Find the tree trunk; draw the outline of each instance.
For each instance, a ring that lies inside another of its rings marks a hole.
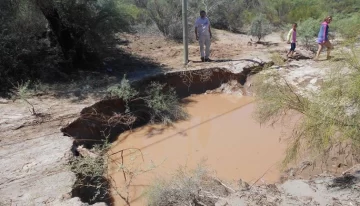
[[[65,60],[69,60],[69,52],[73,47],[74,49],[74,41],[71,35],[71,30],[65,26],[61,19],[57,10],[54,6],[51,0],[36,0],[36,4],[39,8],[49,23],[50,27],[52,31],[55,35],[58,42],[62,50]]]

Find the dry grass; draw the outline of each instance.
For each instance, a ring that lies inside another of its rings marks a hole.
[[[347,147],[351,146],[352,152],[348,155],[353,155],[355,160],[360,148],[360,128],[359,124],[360,114],[360,77],[360,63],[358,55],[360,51],[354,50],[343,55],[345,60],[340,62],[341,67],[336,66],[323,85],[319,93],[309,93],[305,96],[297,90],[297,88],[290,84],[276,71],[267,70],[256,77],[254,82],[255,91],[258,101],[255,117],[261,123],[272,123],[281,120],[282,116],[292,111],[296,111],[302,115],[302,118],[294,130],[290,139],[289,145],[284,163],[286,165],[298,158],[304,153],[312,155],[313,158],[321,156],[325,157],[329,156],[329,152],[340,144]],[[345,66],[349,68],[347,72],[341,68]]]
[[[183,167],[180,167],[172,177],[168,180],[160,179],[156,180],[152,186],[148,189],[147,194],[147,201],[149,206],[166,206],[171,205],[175,206],[186,205],[214,205],[217,201],[222,199],[235,191],[226,185],[216,178],[214,178],[204,164],[200,164],[196,169],[190,171]]]

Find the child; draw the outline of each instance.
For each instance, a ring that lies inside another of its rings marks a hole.
[[[297,24],[295,23],[294,23],[291,30],[290,30],[288,34],[287,39],[288,44],[291,44],[291,47],[289,51],[286,56],[289,57],[289,54],[292,58],[295,51],[296,45],[296,37],[297,33],[296,35]]]

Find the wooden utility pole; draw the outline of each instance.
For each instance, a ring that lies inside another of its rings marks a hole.
[[[184,64],[187,65],[188,63],[188,17],[187,12],[188,4],[188,0],[182,0],[182,11],[183,29],[183,35],[184,53]]]

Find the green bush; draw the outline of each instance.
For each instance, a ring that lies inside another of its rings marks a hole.
[[[147,7],[150,18],[154,21],[158,28],[162,33],[166,37],[178,41],[182,40],[183,35],[182,30],[182,7],[180,1],[164,0],[152,0],[148,3],[148,7]]]
[[[255,115],[258,121],[263,124],[268,122],[272,123],[280,120],[284,114],[288,114],[295,110],[301,117],[296,126],[290,139],[287,155],[284,161],[285,165],[290,163],[304,153],[317,157],[327,157],[334,147],[345,147],[353,149],[349,153],[357,162],[360,152],[360,92],[360,63],[359,54],[360,50],[354,50],[344,54],[345,62],[340,62],[327,77],[319,92],[315,93],[303,90],[288,83],[278,72],[271,70],[266,71],[257,76],[254,83],[257,100],[257,106]],[[347,72],[342,68],[348,67]]]
[[[349,39],[350,38],[356,38],[360,33],[360,29],[359,25],[360,21],[360,15],[356,14],[354,14],[352,15],[347,16],[349,15],[344,16],[340,19],[334,18],[333,26],[336,31],[340,33],[342,37]]]
[[[264,15],[260,15],[257,17],[252,21],[250,30],[249,34],[257,38],[258,42],[259,41],[265,37],[267,35],[271,33],[271,27],[270,22],[266,19]]]
[[[131,85],[129,80],[126,79],[126,75],[124,75],[123,80],[122,78],[121,83],[113,86],[109,87],[107,91],[109,92],[111,97],[120,98],[128,102],[139,94]]]
[[[242,4],[238,3],[240,1],[234,0],[233,0],[226,4],[221,4],[214,9],[214,10],[209,13],[211,19],[212,25],[215,28],[228,30],[234,32],[238,32],[242,29],[244,22],[242,16],[243,18],[243,13],[244,9]]]
[[[306,47],[304,48],[311,49],[316,43],[316,38],[318,34],[320,27],[320,25],[321,21],[316,20],[312,18],[310,18],[302,22],[298,25],[297,32],[298,35],[301,43]]]
[[[148,87],[145,92],[145,97],[143,98],[150,109],[151,114],[152,118],[152,121],[159,121],[165,124],[170,124],[176,120],[181,120],[187,118],[187,115],[179,103],[179,100],[174,89],[170,88],[165,89],[165,86],[155,82],[152,82]]]

